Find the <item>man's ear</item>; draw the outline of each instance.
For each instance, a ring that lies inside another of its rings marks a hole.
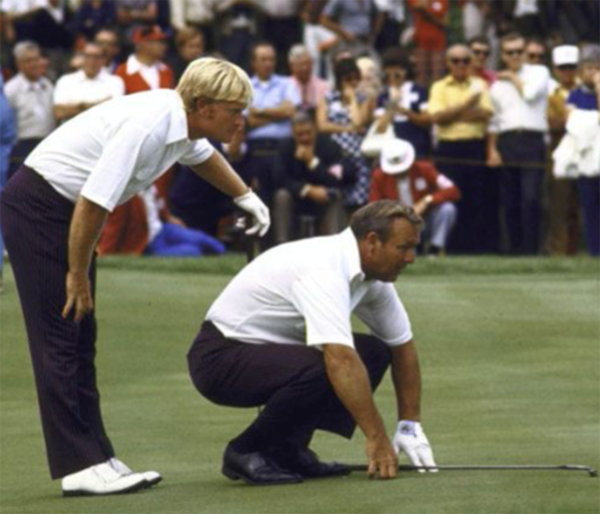
[[[196,111],[203,117],[210,119],[214,118],[214,111],[212,107],[212,103],[203,98],[198,98],[196,101]]]
[[[367,233],[365,239],[366,243],[366,247],[369,253],[372,254],[378,247],[381,243],[380,239],[376,232],[372,231]]]

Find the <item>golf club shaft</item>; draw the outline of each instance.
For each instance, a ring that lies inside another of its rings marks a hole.
[[[577,465],[441,465],[433,467],[405,465],[398,465],[398,471],[426,471],[430,470],[451,471],[477,471],[486,470],[497,471],[502,470],[525,471],[557,470],[572,471],[584,471],[593,477],[597,476],[597,471],[589,466]],[[348,465],[352,471],[367,471],[368,465],[355,465]]]
[[[245,242],[246,262],[249,263],[253,261],[255,257],[259,256],[260,250],[260,243],[259,239],[257,235],[249,235],[245,234]],[[253,217],[249,214],[245,214],[245,228],[247,229],[251,227],[254,221]]]

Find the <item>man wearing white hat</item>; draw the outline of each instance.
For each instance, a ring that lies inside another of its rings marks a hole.
[[[573,255],[577,253],[580,220],[576,181],[568,179],[556,179],[551,173],[547,173],[547,191],[548,197],[547,224],[548,228],[545,244],[545,251],[552,255]],[[566,103],[569,93],[579,85],[577,70],[579,59],[579,49],[572,45],[562,45],[554,48],[552,53],[553,73],[557,81],[548,98],[548,120],[551,138],[550,147],[551,152],[555,149],[565,134],[568,111]]]
[[[380,168],[373,171],[369,202],[384,199],[395,200],[406,206],[410,206],[425,219],[426,223],[422,239],[424,244],[428,246],[431,254],[443,254],[449,236],[456,222],[457,210],[453,202],[460,200],[461,194],[455,183],[439,172],[430,162],[422,160],[415,161],[415,150],[411,144],[401,139],[394,139],[385,143],[380,154]]]

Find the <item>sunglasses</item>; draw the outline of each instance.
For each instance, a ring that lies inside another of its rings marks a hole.
[[[527,56],[530,60],[536,60],[540,61],[543,60],[544,54],[540,53],[528,53]]]
[[[503,53],[509,56],[519,56],[523,54],[525,50],[521,49],[516,49],[514,50],[504,50]]]
[[[397,72],[394,72],[390,73],[384,73],[383,75],[383,79],[386,80],[387,80],[391,78],[397,79],[401,78],[406,75],[405,74]]]
[[[473,54],[480,56],[486,56],[486,57],[490,55],[490,51],[488,50],[478,50],[476,49],[471,51],[473,51]]]
[[[566,65],[561,65],[557,66],[557,69],[562,70],[575,70],[577,69],[577,65],[573,64],[564,64]]]
[[[457,65],[463,64],[461,65],[466,65],[470,64],[471,60],[470,58],[451,58],[450,61],[452,64]]]

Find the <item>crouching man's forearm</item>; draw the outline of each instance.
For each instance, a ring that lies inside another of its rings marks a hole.
[[[338,344],[325,344],[324,349],[324,359],[328,377],[337,395],[348,410],[366,437],[366,450],[368,462],[368,472],[371,477],[378,473],[380,478],[391,478],[397,476],[398,464],[397,456],[387,435],[382,418],[375,404],[367,372],[358,354],[354,349]]]

